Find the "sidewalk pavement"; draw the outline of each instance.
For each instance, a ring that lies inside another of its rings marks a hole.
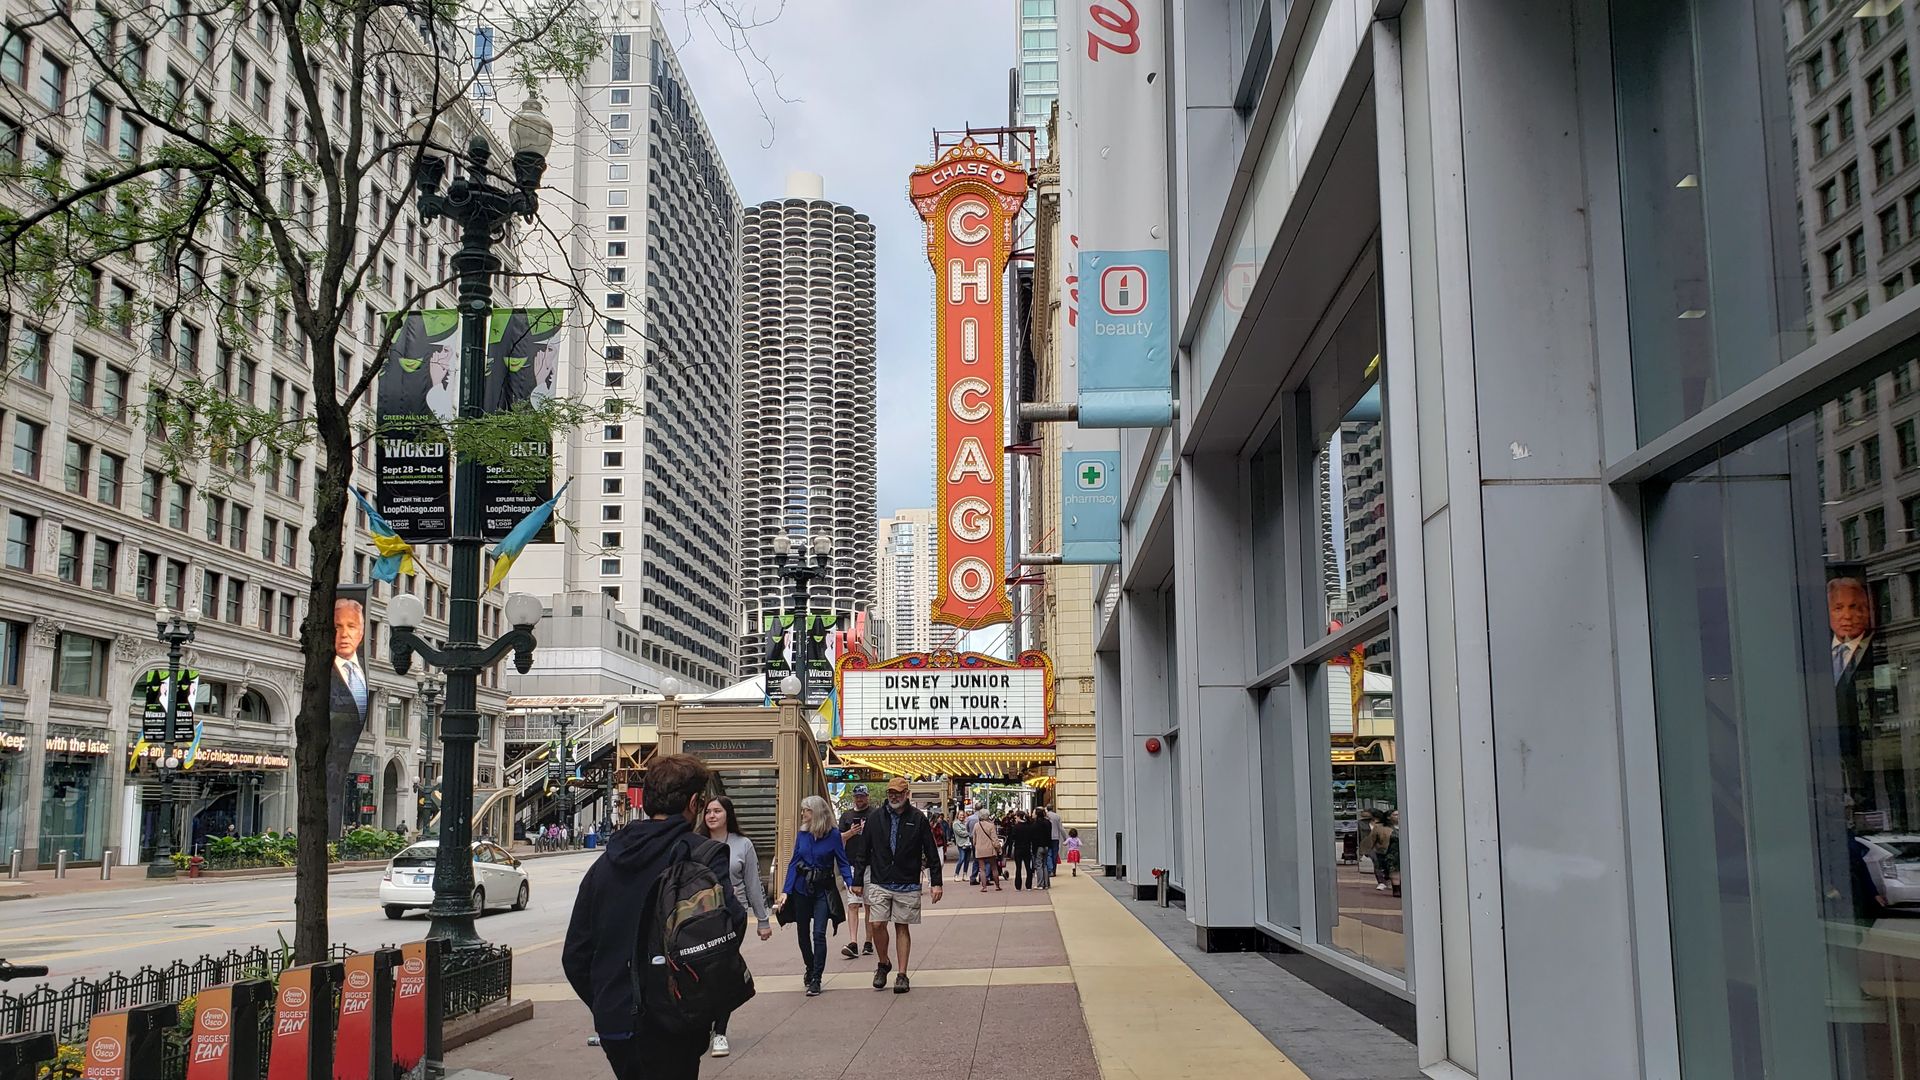
[[[1242,1076],[1273,1080],[1304,1080],[1305,1075],[1091,877],[1066,877],[1047,892],[988,891],[962,885],[948,890],[914,931],[911,994],[875,993],[870,987],[874,959],[846,960],[837,955],[846,935],[831,939],[825,996],[805,998],[794,931],[780,927],[769,943],[750,938],[745,952],[759,992],[730,1022],[731,1057],[706,1060],[701,1076],[743,1080],[832,1080],[898,1075],[923,1080],[1169,1080]],[[449,1064],[528,1080],[540,1076],[610,1077],[601,1050],[586,1045],[591,1019],[565,983],[559,967],[560,926],[553,939],[516,950],[515,995],[536,1001],[534,1019],[454,1051]]]

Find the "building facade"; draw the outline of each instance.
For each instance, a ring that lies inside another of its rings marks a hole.
[[[740,672],[747,677],[763,670],[772,620],[791,610],[791,585],[781,577],[773,552],[774,537],[830,539],[831,550],[826,573],[809,587],[814,614],[838,614],[850,625],[854,613],[873,610],[876,593],[877,452],[876,257],[874,229],[866,215],[825,198],[822,179],[814,174],[793,174],[786,196],[747,208],[742,231],[741,373]]]
[[[1037,157],[1045,157],[1050,139],[1048,131],[1051,112],[1060,95],[1059,30],[1059,7],[1063,0],[1020,0],[1016,78],[1015,126],[1034,128]]]
[[[320,450],[265,457],[248,447],[198,455],[174,471],[142,409],[156,393],[194,378],[255,407],[310,419],[311,379],[284,308],[266,315],[245,303],[246,283],[223,281],[252,323],[218,307],[211,290],[180,292],[187,275],[116,257],[95,267],[103,296],[97,311],[76,304],[46,318],[7,297],[0,312],[6,359],[0,394],[0,439],[10,450],[0,489],[7,538],[0,578],[0,851],[23,850],[26,865],[52,865],[62,850],[75,860],[141,861],[153,851],[163,812],[154,766],[132,760],[143,702],[135,684],[167,663],[167,647],[155,638],[155,609],[200,616],[184,664],[202,673],[195,714],[203,732],[199,761],[176,782],[179,852],[210,835],[291,828],[294,821],[292,717],[301,700],[300,626],[306,618],[312,495]],[[31,133],[43,162],[96,163],[147,138],[90,68],[86,50],[57,20],[40,20],[21,4],[0,4],[7,18],[6,68],[0,71],[0,130]],[[249,22],[205,22],[205,37],[166,34],[127,54],[145,79],[175,78],[212,119],[275,132],[298,126],[299,93],[280,37],[262,14]],[[349,770],[349,823],[408,829],[415,824],[415,794],[426,775],[426,720],[415,678],[395,674],[387,650],[385,607],[395,587],[376,585],[366,617],[367,725]],[[424,283],[444,279],[455,230],[406,216],[382,275],[365,289],[336,363],[349,380],[371,362],[378,319]],[[399,582],[427,602],[426,634],[446,633],[448,551],[436,546],[420,552],[424,573]],[[500,747],[491,719],[506,701],[494,670],[483,681],[476,787],[496,783]],[[363,517],[349,513],[343,578],[367,581],[372,549]],[[390,141],[404,128],[396,106],[370,107],[369,121]],[[353,462],[353,485],[373,487],[370,439]],[[222,280],[218,255],[195,253],[193,279]],[[289,178],[285,205],[314,206],[317,193]],[[32,206],[36,189],[8,181],[9,204]],[[484,604],[483,623],[500,629],[498,595]],[[468,113],[458,117],[461,139],[480,124]],[[152,326],[134,322],[146,310],[160,313]]]
[[[627,612],[640,631],[640,686],[653,690],[668,676],[713,690],[733,682],[736,654],[739,398],[737,305],[740,203],[654,5],[628,2],[609,7],[606,48],[577,85],[552,79],[542,94],[556,130],[539,230],[523,247],[522,258],[558,280],[587,279],[587,297],[530,283],[522,303],[546,301],[575,309],[559,364],[566,393],[604,408],[611,419],[568,440],[561,452],[562,472],[570,481],[555,544],[531,546],[514,569],[513,587],[543,595],[584,590],[600,593]],[[519,107],[522,90],[506,79],[477,85],[503,119]]]
[[[1143,895],[1166,867],[1202,947],[1265,947],[1416,1044],[1431,1077],[1887,1079],[1909,1075],[1914,1007],[1904,985],[1920,768],[1909,657],[1920,616],[1919,295],[1913,285],[1911,26],[1898,3],[1666,6],[1611,0],[1536,3],[1187,0],[1169,8],[1175,424],[1123,432],[1124,554],[1081,612],[1095,631],[1100,856]]]
[[[877,533],[876,648],[883,659],[909,652],[952,651],[960,637],[957,628],[932,622],[931,615],[937,569],[939,532],[933,509],[901,509],[879,521]]]

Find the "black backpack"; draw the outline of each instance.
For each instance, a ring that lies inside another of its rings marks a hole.
[[[682,840],[678,857],[669,863],[656,881],[643,908],[637,955],[632,959],[635,999],[642,1014],[658,1027],[670,1032],[702,1032],[754,996],[753,978],[741,954],[746,920],[735,918],[726,905],[729,886],[708,867],[705,857],[714,841],[702,838],[694,848]]]

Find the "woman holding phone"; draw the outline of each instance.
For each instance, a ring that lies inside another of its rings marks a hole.
[[[715,841],[726,844],[729,849],[731,888],[743,909],[750,911],[757,920],[757,934],[763,942],[771,937],[772,932],[768,908],[755,847],[752,841],[741,833],[732,800],[724,795],[711,800],[704,811],[699,832]],[[729,1017],[723,1016],[711,1026],[710,1054],[715,1057],[725,1057],[731,1053],[726,1031]]]
[[[795,925],[805,969],[806,997],[822,994],[822,983],[827,955],[827,927],[830,920],[836,927],[846,918],[840,885],[852,886],[852,867],[826,799],[816,795],[802,800],[800,826],[782,890],[773,909]],[[789,904],[795,905],[791,916],[785,914]]]

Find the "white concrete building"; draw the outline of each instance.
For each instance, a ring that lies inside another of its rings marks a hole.
[[[875,238],[868,216],[826,199],[819,175],[793,174],[785,196],[746,209],[742,233],[741,322],[741,673],[754,675],[765,661],[767,620],[788,610],[791,588],[780,576],[771,549],[775,535],[829,537],[833,544],[828,570],[809,590],[812,611],[850,616],[873,607],[875,597],[874,536],[877,512]]]
[[[908,652],[951,650],[960,637],[958,629],[931,621],[931,607],[937,575],[938,530],[932,508],[897,510],[893,516],[880,519],[877,531],[877,590],[876,619],[884,629],[876,646],[884,657]]]
[[[735,659],[738,387],[736,360],[739,200],[653,5],[627,2],[609,8],[606,48],[579,85],[549,85],[542,94],[557,131],[542,203],[542,227],[522,251],[526,261],[563,280],[582,275],[589,283],[587,297],[550,289],[546,301],[575,308],[559,364],[565,393],[623,411],[626,416],[577,435],[562,448],[560,478],[571,478],[556,544],[531,546],[513,572],[512,587],[544,596],[586,590],[611,598],[641,634],[638,679],[623,660],[615,680],[653,690],[669,675],[694,686],[718,688],[733,682]],[[520,107],[520,90],[502,78],[491,106],[502,119]],[[535,693],[544,671],[538,660],[522,691]],[[520,301],[538,303],[538,288]]]

